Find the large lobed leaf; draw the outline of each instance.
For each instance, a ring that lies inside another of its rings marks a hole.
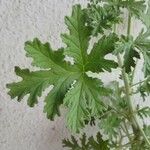
[[[12,98],[17,97],[19,101],[27,94],[29,94],[28,102],[29,106],[34,106],[38,101],[38,97],[40,97],[43,91],[50,85],[54,85],[53,89],[49,92],[45,99],[45,106],[43,111],[47,113],[47,117],[53,120],[56,115],[60,115],[59,106],[64,103],[68,107],[67,124],[74,132],[79,131],[80,128],[84,126],[84,119],[88,119],[91,115],[95,116],[105,108],[103,104],[102,97],[108,93],[99,79],[95,79],[88,77],[86,73],[87,71],[100,72],[105,70],[110,72],[112,67],[116,69],[117,65],[114,61],[104,58],[107,54],[111,53],[114,49],[114,44],[116,39],[116,35],[111,34],[107,37],[103,37],[96,43],[92,49],[91,53],[88,56],[87,51],[91,32],[89,28],[86,24],[85,11],[81,9],[81,5],[74,5],[73,10],[71,17],[66,17],[65,21],[67,26],[70,32],[62,35],[62,39],[67,46],[56,51],[51,48],[50,44],[47,43],[43,44],[37,39],[25,43],[25,49],[28,57],[32,57],[32,65],[39,67],[47,70],[31,72],[27,70],[16,69],[16,74],[21,77],[22,77],[22,81],[16,83],[8,84],[9,92]],[[65,55],[71,56],[74,60],[74,64],[72,65],[64,60]],[[96,67],[94,63],[98,63]]]

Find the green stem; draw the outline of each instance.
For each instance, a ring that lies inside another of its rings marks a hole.
[[[131,18],[132,20],[130,12],[128,16],[128,21],[127,34],[129,37],[131,30]]]
[[[120,55],[118,54],[117,56],[119,67],[123,69],[120,71],[122,71],[122,76],[124,83],[125,87],[125,91],[126,97],[129,107],[130,113],[133,114],[134,114],[134,108],[131,100],[130,93],[131,93],[130,90],[130,85],[129,81],[128,76],[126,73],[124,68],[123,67],[123,65],[122,60]],[[137,128],[137,126],[133,118],[132,121],[134,128]]]
[[[137,135],[136,131],[140,131],[148,145],[150,146],[150,143],[148,139],[141,126],[140,125],[139,120],[136,114],[134,113],[135,111],[134,105],[132,100],[131,99],[130,93],[131,89],[129,79],[127,74],[126,73],[124,68],[123,67],[122,59],[121,58],[119,54],[118,53],[117,57],[120,68],[122,68],[122,77],[124,82],[125,88],[125,92],[127,101],[129,106],[130,114],[132,115],[131,117],[132,125],[135,135]],[[127,33],[128,37],[130,35],[131,27],[131,15],[129,12],[128,19],[128,24]]]
[[[130,113],[132,116],[131,115],[131,120],[128,120],[132,122],[133,131],[134,131],[136,137],[137,133],[135,132],[140,131],[148,145],[150,146],[150,143],[148,139],[141,126],[140,125],[137,115],[134,113],[135,111],[134,105],[131,99],[130,92],[131,94],[130,90],[131,92],[131,88],[128,76],[126,73],[124,67],[123,69],[123,64],[120,54],[118,54],[117,57],[119,66],[122,70],[121,69],[122,74],[123,82],[124,80],[125,91],[126,97],[129,107]],[[128,21],[127,36],[129,36],[131,31],[131,21],[132,17],[130,13],[129,13],[128,17]],[[114,25],[114,32],[116,32],[116,25]],[[134,72],[132,78],[133,81],[134,76]]]
[[[145,80],[138,82],[132,85],[132,87],[133,87],[140,84],[144,83],[146,80]]]

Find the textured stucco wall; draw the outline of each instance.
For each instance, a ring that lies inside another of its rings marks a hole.
[[[42,97],[38,105],[33,108],[29,108],[26,104],[25,98],[21,103],[15,101],[11,101],[9,96],[7,95],[5,85],[6,83],[14,81],[17,79],[14,73],[13,67],[18,65],[22,67],[29,67],[31,68],[30,64],[31,60],[27,59],[23,50],[25,41],[37,37],[44,41],[50,41],[53,47],[58,48],[61,44],[60,33],[66,30],[64,23],[64,16],[70,12],[72,4],[78,2],[82,4],[86,4],[86,0],[21,0],[0,0],[0,150],[62,150],[61,139],[69,135],[69,133],[64,125],[64,121],[63,117],[57,118],[54,122],[50,122],[43,113],[43,101]],[[135,34],[139,25],[136,21],[134,31]],[[112,77],[116,78],[115,73],[111,78],[112,80]]]

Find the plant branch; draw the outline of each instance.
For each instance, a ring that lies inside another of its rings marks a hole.
[[[150,143],[148,139],[140,125],[137,115],[133,112],[136,112],[134,111],[134,107],[133,103],[131,99],[130,93],[131,89],[129,79],[127,74],[126,73],[124,67],[123,69],[123,64],[120,56],[118,53],[117,57],[120,68],[122,68],[122,75],[125,87],[125,92],[127,101],[129,106],[130,114],[132,115],[131,118],[133,130],[136,130],[134,131],[135,133],[138,129],[140,131],[148,145],[150,146]],[[128,24],[127,33],[128,37],[130,35],[131,27],[131,15],[129,12],[128,19]]]
[[[143,80],[143,81],[138,82],[132,85],[132,87],[133,87],[142,83],[146,81],[147,80]]]

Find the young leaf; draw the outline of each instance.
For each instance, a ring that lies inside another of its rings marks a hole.
[[[122,21],[121,20],[120,14],[118,10],[114,9],[115,8],[109,5],[103,5],[103,7],[98,4],[100,3],[91,2],[85,10],[87,15],[87,22],[88,26],[92,29],[92,35],[96,36],[100,33],[102,33],[103,34],[105,30],[110,30],[114,24],[116,24]]]

